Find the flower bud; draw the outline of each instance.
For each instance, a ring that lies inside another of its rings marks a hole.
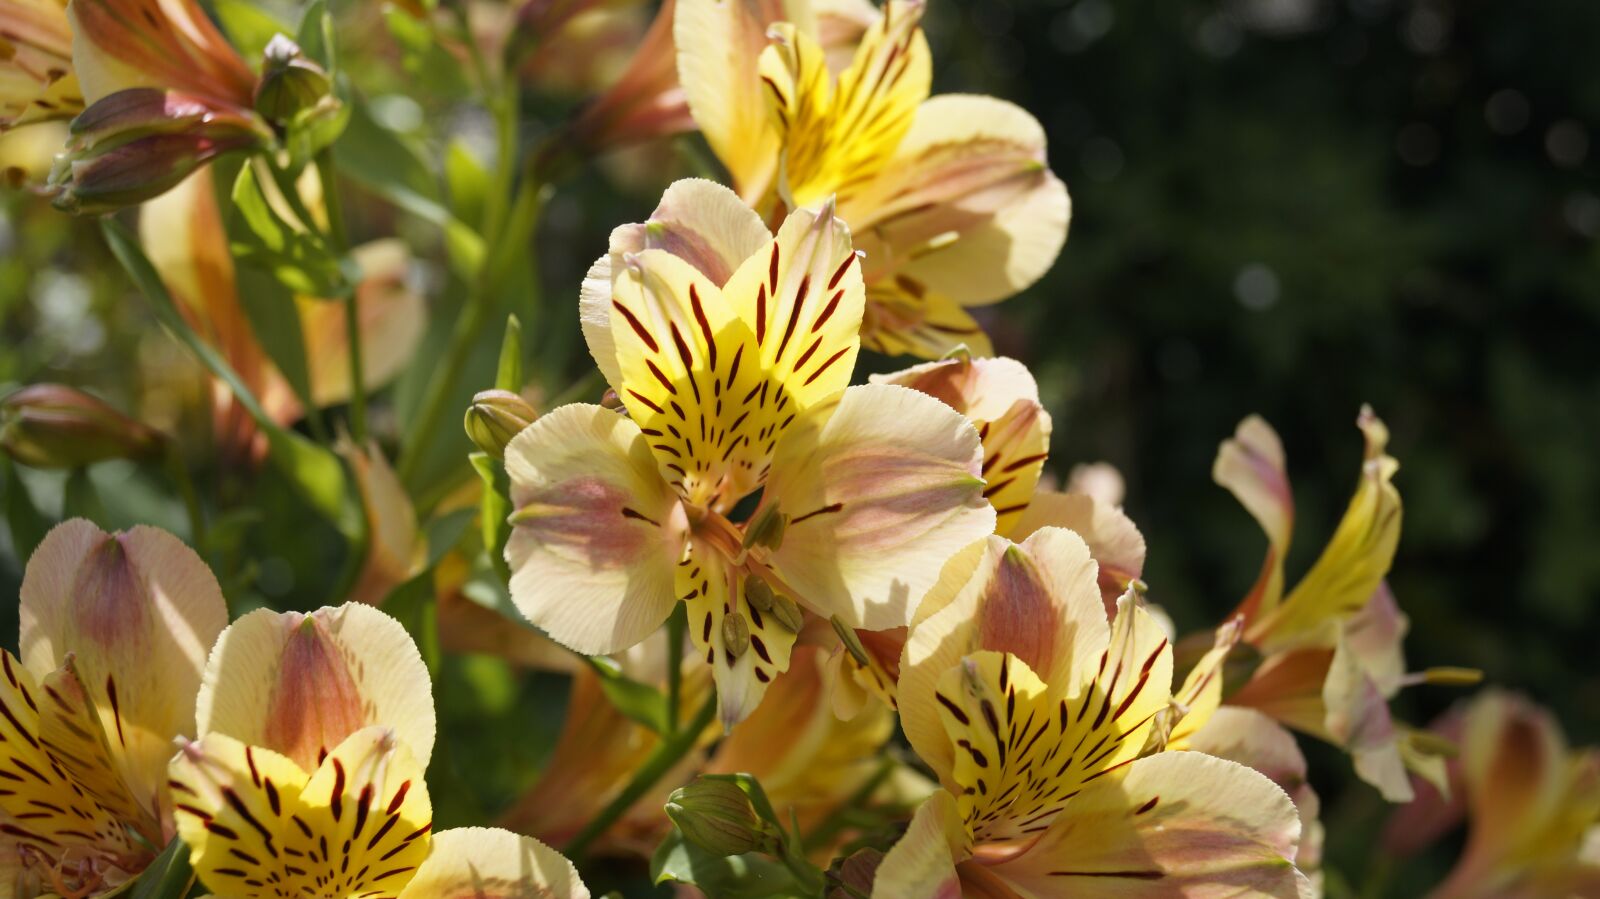
[[[511,439],[532,423],[538,415],[531,406],[517,394],[507,390],[494,389],[477,392],[465,415],[464,425],[467,435],[478,448],[494,458],[503,460],[505,448]]]
[[[164,438],[159,432],[126,416],[105,402],[83,392],[59,384],[39,384],[22,388],[0,402],[0,445],[18,463],[37,468],[74,468],[109,459],[150,457],[160,451]]]
[[[769,851],[776,846],[770,826],[760,819],[744,791],[735,783],[725,780],[699,778],[673,792],[665,804],[665,811],[686,839],[694,845],[719,857],[743,854],[754,851]]]
[[[297,44],[282,34],[273,37],[265,49],[262,75],[255,89],[254,102],[256,111],[269,121],[282,125],[292,122],[300,113],[313,108],[330,96],[332,84],[326,72],[314,61],[305,56]]]

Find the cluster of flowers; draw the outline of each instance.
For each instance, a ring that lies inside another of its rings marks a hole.
[[[1366,448],[1353,497],[1325,549],[1291,589],[1284,568],[1294,516],[1283,446],[1269,425],[1252,416],[1219,449],[1213,475],[1261,525],[1269,544],[1259,577],[1233,615],[1187,636],[1146,595],[1143,536],[1122,509],[1120,479],[1106,468],[1081,468],[1062,490],[1045,475],[1051,424],[1028,369],[994,353],[969,308],[1011,297],[1043,275],[1063,246],[1071,207],[1032,115],[994,97],[930,96],[931,62],[918,2],[824,3],[668,1],[618,88],[585,109],[571,130],[580,143],[605,144],[696,126],[732,180],[674,182],[646,222],[619,226],[580,286],[582,336],[611,390],[602,404],[565,404],[536,417],[514,397],[484,397],[469,414],[469,433],[505,467],[509,596],[541,633],[581,655],[613,655],[641,679],[703,703],[701,716],[634,739],[589,667],[578,673],[564,736],[544,779],[503,822],[566,845],[607,799],[634,801],[615,843],[651,849],[670,822],[702,852],[831,855],[844,842],[827,832],[796,849],[771,803],[816,822],[852,797],[892,793],[916,805],[902,834],[842,859],[815,893],[871,897],[1312,896],[1320,893],[1318,801],[1290,728],[1347,749],[1361,778],[1432,825],[1465,811],[1474,823],[1467,854],[1440,897],[1594,895],[1600,888],[1600,757],[1568,751],[1553,723],[1520,700],[1492,692],[1430,733],[1391,718],[1388,702],[1406,685],[1472,680],[1457,670],[1408,671],[1400,648],[1408,623],[1385,584],[1402,525],[1386,426],[1368,409],[1356,420]],[[573,865],[533,837],[479,827],[434,833],[425,771],[436,736],[429,673],[404,627],[359,602],[308,614],[253,611],[231,624],[211,571],[175,537],[145,527],[112,536],[76,520],[54,529],[31,558],[22,590],[21,658],[0,658],[0,851],[14,895],[98,896],[159,870],[173,836],[210,892],[227,897],[588,896]],[[74,114],[71,141],[51,177],[61,206],[95,212],[153,198],[144,233],[169,287],[199,306],[234,292],[196,259],[226,259],[204,164],[229,151],[315,153],[339,109],[326,72],[286,41],[274,41],[258,76],[190,1],[2,0],[0,107],[8,124]],[[663,800],[621,786],[653,751],[679,740],[677,775],[712,775]],[[860,348],[934,360],[851,387]],[[879,776],[896,716],[928,778]],[[376,450],[347,453],[366,493],[401,490]],[[322,404],[361,393],[342,363],[316,353]],[[22,450],[46,399],[22,402],[7,434]],[[373,572],[351,594],[376,603],[395,581]],[[391,374],[410,338],[373,341]],[[389,556],[407,573],[417,535],[406,530]],[[380,537],[396,503],[367,498]],[[661,632],[672,642],[664,659],[639,654]],[[1401,843],[1439,832],[1400,821]],[[473,621],[469,643],[508,623]]]

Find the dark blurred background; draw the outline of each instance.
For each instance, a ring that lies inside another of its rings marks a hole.
[[[928,18],[938,90],[995,93],[1033,110],[1049,132],[1051,160],[1075,200],[1071,237],[1046,280],[987,314],[999,350],[1032,365],[1055,421],[1052,467],[1106,459],[1126,474],[1129,510],[1149,541],[1151,592],[1186,630],[1214,623],[1251,584],[1265,543],[1256,525],[1209,476],[1216,446],[1248,412],[1262,413],[1285,439],[1297,506],[1291,583],[1320,551],[1355,485],[1362,448],[1354,417],[1366,401],[1390,424],[1407,518],[1391,585],[1413,624],[1407,647],[1412,666],[1467,665],[1556,709],[1575,742],[1600,742],[1600,625],[1600,181],[1599,3],[1583,0],[1508,3],[1435,0],[1250,0],[1180,3],[1139,0],[933,0]],[[193,372],[158,390],[146,372],[168,370],[179,349],[155,328],[102,252],[93,231],[13,197],[0,224],[1,382],[59,379],[138,399],[147,416],[195,391]],[[576,284],[613,225],[645,215],[662,183],[658,170],[586,174],[553,200],[537,254],[545,296],[533,369],[558,390],[588,365],[575,327]],[[1325,807],[1334,893],[1377,895],[1370,850],[1385,808],[1336,752],[1307,744]],[[241,564],[239,587],[286,606],[317,604],[294,587],[326,566],[326,551]],[[153,508],[157,487],[116,468],[98,477],[122,484],[112,519]],[[1396,707],[1407,720],[1424,724],[1462,694],[1427,686],[1404,692]],[[265,505],[255,546],[326,538],[291,533],[302,514]],[[1388,895],[1412,896],[1451,860],[1446,848],[1390,882]],[[528,110],[533,133],[565,113],[560,103]],[[397,403],[418,388],[425,369],[400,382]],[[19,570],[5,557],[0,586],[13,591]],[[387,226],[380,212],[360,220],[375,233]],[[903,361],[870,360],[862,367],[887,371]],[[448,288],[431,299],[448,316]],[[169,503],[157,523],[179,526]]]

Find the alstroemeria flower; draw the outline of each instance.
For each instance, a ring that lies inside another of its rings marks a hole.
[[[1522,696],[1492,688],[1453,709],[1431,728],[1448,741],[1459,742],[1460,754],[1449,762],[1449,800],[1425,781],[1417,781],[1418,799],[1392,814],[1385,840],[1393,851],[1412,852],[1453,830],[1465,818],[1469,826],[1465,849],[1449,876],[1429,895],[1429,899],[1540,899],[1544,897],[1600,895],[1600,748],[1573,748],[1550,712]]]
[[[269,125],[255,112],[256,75],[194,0],[141,4],[135,0],[74,0],[67,8],[72,37],[72,65],[87,108],[73,121],[70,141],[51,175],[58,206],[80,212],[107,211],[161,194],[218,155],[269,143],[274,137]]]
[[[878,867],[874,897],[983,895],[1037,897],[1084,893],[1121,896],[1309,897],[1311,884],[1293,865],[1301,825],[1291,800],[1266,777],[1240,764],[1194,752],[1144,752],[1153,725],[1171,697],[1172,651],[1164,631],[1130,590],[1108,623],[1099,595],[1096,567],[1083,541],[1070,531],[1046,527],[1018,545],[997,536],[955,561],[918,611],[900,668],[901,717],[908,740],[945,786],[919,810],[908,832]]]
[[[174,737],[194,730],[194,703],[207,650],[226,622],[227,610],[215,578],[196,554],[171,535],[148,526],[109,535],[79,518],[52,529],[29,560],[21,590],[20,660],[0,651],[1,738],[0,773],[9,785],[0,795],[0,851],[21,866],[17,874],[48,894],[89,897],[118,889],[147,865],[166,843],[172,828],[165,767]]]
[[[262,347],[240,300],[236,272],[209,168],[202,169],[163,195],[142,205],[138,229],[152,263],[195,331],[223,355],[274,420],[287,426],[305,413],[292,388]],[[407,282],[411,256],[401,241],[382,239],[355,248],[351,253],[363,275],[356,292],[365,388],[370,391],[393,380],[405,368],[422,337],[426,321],[425,301]],[[343,303],[296,296],[306,351],[312,402],[320,406],[338,405],[351,397],[349,346]],[[266,447],[249,416],[222,382],[211,380],[215,438],[226,456],[260,458]],[[313,175],[300,185],[316,215],[321,203]]]
[[[223,631],[211,653],[194,713],[200,737],[220,734],[279,753],[307,771],[316,768],[333,748],[361,729],[379,724],[391,730],[424,767],[432,754],[436,725],[429,675],[416,646],[401,624],[381,611],[356,602],[305,613],[256,610],[241,617]]]
[[[0,0],[0,73],[0,131],[32,122],[71,117],[83,108],[83,99],[71,65],[71,30],[66,14],[66,4],[60,0]]]
[[[1270,546],[1259,577],[1236,613],[1244,618],[1243,640],[1265,655],[1250,679],[1226,699],[1229,703],[1257,708],[1296,728],[1349,749],[1359,775],[1396,802],[1412,798],[1406,775],[1403,734],[1390,718],[1387,701],[1406,680],[1401,643],[1408,625],[1383,580],[1393,559],[1401,527],[1401,500],[1391,481],[1399,463],[1385,452],[1389,431],[1370,409],[1363,409],[1357,423],[1365,438],[1364,460],[1356,492],[1326,548],[1300,582],[1286,594],[1283,564],[1292,531],[1293,507],[1282,444],[1273,429],[1259,417],[1248,417],[1219,451],[1212,476],[1234,494],[1267,533]]]
[[[851,627],[879,629],[901,626],[947,556],[993,528],[993,509],[982,497],[979,435],[959,414],[920,393],[884,384],[847,388],[857,351],[864,288],[848,231],[828,207],[791,214],[774,237],[731,192],[707,181],[687,180],[670,187],[650,222],[614,231],[611,254],[596,263],[584,285],[583,321],[590,349],[629,415],[586,404],[555,409],[518,435],[505,451],[515,510],[507,550],[513,598],[529,619],[572,649],[593,654],[618,651],[646,638],[684,600],[697,653],[713,665],[725,724],[747,716],[772,678],[784,669],[801,620],[796,603]],[[762,498],[744,528],[727,518],[742,499],[759,490]]]
[[[265,899],[292,895],[309,899],[462,899],[491,895],[586,899],[590,895],[570,862],[538,841],[501,830],[466,828],[432,834],[432,810],[422,763],[389,728],[369,727],[356,731],[337,745],[310,771],[284,755],[216,733],[183,745],[170,766],[178,833],[188,845],[193,869],[212,894],[225,899]]]
[[[1065,187],[1047,168],[1044,130],[1028,112],[996,98],[968,95],[929,97],[932,64],[920,25],[922,3],[892,0],[862,35],[851,63],[834,77],[808,10],[768,31],[772,42],[752,68],[736,36],[719,27],[742,4],[700,0],[681,0],[676,31],[680,74],[694,117],[746,201],[762,210],[806,207],[832,195],[866,257],[863,271],[868,295],[861,340],[874,351],[934,358],[964,343],[977,355],[992,355],[988,339],[965,308],[1004,300],[1036,281],[1052,265],[1065,239],[1071,207]],[[765,101],[767,119],[755,115],[756,100]]]

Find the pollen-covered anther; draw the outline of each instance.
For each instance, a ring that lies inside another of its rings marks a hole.
[[[743,614],[736,611],[726,615],[723,619],[721,627],[724,646],[727,653],[734,659],[740,658],[749,648],[751,641],[749,626]]]
[[[775,551],[780,549],[790,520],[788,515],[784,513],[774,504],[765,506],[747,526],[742,541],[742,548],[747,550],[759,546]]]
[[[790,597],[783,594],[776,594],[773,601],[772,614],[786,629],[798,633],[804,625],[804,617],[799,605]]]

